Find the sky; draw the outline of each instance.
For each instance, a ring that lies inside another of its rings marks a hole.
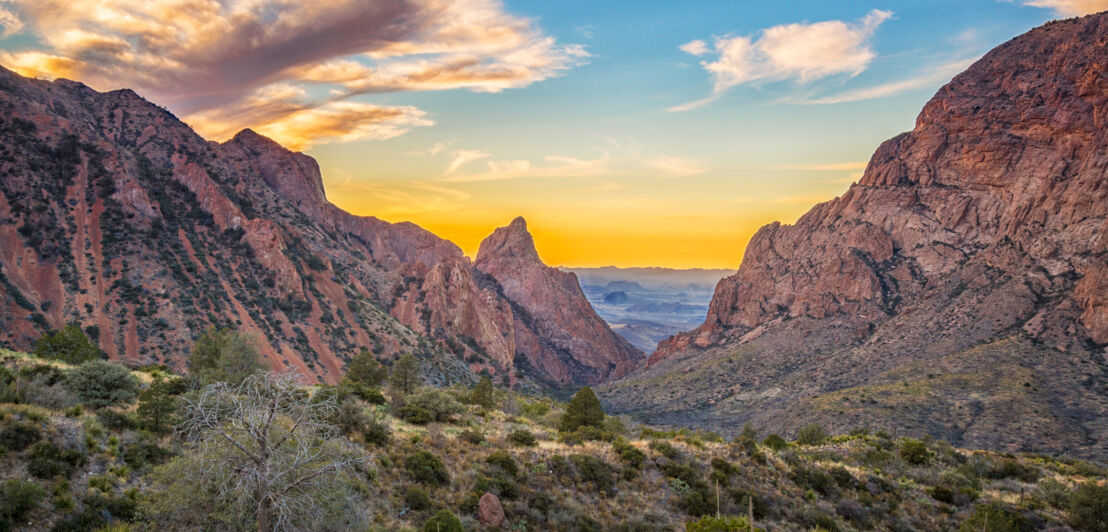
[[[744,1],[342,0],[327,2],[283,0],[0,0],[0,64],[27,76],[78,79],[101,91],[127,87],[172,111],[208,138],[224,141],[246,126],[319,160],[328,199],[348,211],[394,222],[411,221],[457,243],[471,257],[484,237],[517,216],[525,216],[543,261],[553,265],[737,268],[749,238],[766,222],[792,223],[815,204],[841,195],[860,175],[878,143],[912,127],[919,110],[940,86],[995,46],[1049,20],[1108,9],[1108,0],[808,1]]]

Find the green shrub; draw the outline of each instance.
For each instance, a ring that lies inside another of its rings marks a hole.
[[[975,507],[969,516],[960,526],[959,532],[977,532],[981,531],[992,532],[1029,532],[1035,528],[1022,515],[996,504],[983,504]]]
[[[113,431],[133,430],[139,426],[139,421],[137,417],[125,411],[107,408],[98,410],[96,416],[98,421],[106,428]]]
[[[765,446],[778,451],[783,450],[787,447],[787,442],[780,436],[772,433],[767,436],[763,442]]]
[[[377,446],[384,446],[388,444],[391,438],[391,427],[381,419],[371,418],[362,431],[366,443]]]
[[[0,448],[3,448],[14,451],[21,451],[41,439],[42,435],[39,426],[28,422],[15,422],[0,429]]]
[[[443,463],[439,458],[427,451],[423,450],[418,450],[407,458],[405,464],[406,469],[413,479],[419,482],[432,485],[442,485],[446,484],[450,481],[450,477]]]
[[[541,402],[536,402],[534,403],[525,403],[520,406],[520,415],[533,419],[536,419],[546,415],[550,412],[551,408],[549,404]]]
[[[995,479],[1015,478],[1025,482],[1035,482],[1039,477],[1039,470],[1034,467],[1025,465],[1012,458],[1002,458],[997,461],[994,461],[984,475],[986,478]]]
[[[930,461],[931,457],[931,453],[924,442],[917,440],[908,438],[902,442],[899,451],[900,457],[906,462],[912,465],[927,465]]]
[[[39,442],[33,448],[27,467],[29,473],[38,478],[49,479],[59,476],[66,477],[70,476],[76,467],[85,463],[85,456],[79,451],[61,448],[49,442]]]
[[[637,470],[642,468],[645,458],[645,453],[636,447],[622,440],[617,440],[613,445],[613,449],[624,463],[630,467]]]
[[[532,447],[537,445],[537,440],[534,434],[525,429],[519,429],[508,435],[507,440],[513,444],[513,445],[527,447]]]
[[[100,359],[104,356],[98,347],[92,343],[76,323],[70,323],[60,330],[52,333],[46,333],[35,342],[34,355],[44,358],[59,360],[72,364],[80,364],[88,361]]]
[[[453,513],[446,509],[442,509],[424,524],[422,528],[422,532],[465,532],[460,520]]]
[[[450,395],[436,388],[426,388],[406,398],[405,404],[398,410],[398,416],[411,423],[424,424],[434,421],[443,422],[448,421],[465,410],[463,406]]]
[[[513,477],[518,475],[519,471],[518,465],[512,457],[504,450],[497,450],[488,456],[485,461],[489,464],[498,467]]]
[[[937,485],[928,490],[928,492],[933,499],[939,502],[950,504],[954,503],[954,493],[950,488],[941,485]]]
[[[433,413],[425,408],[416,405],[408,404],[404,404],[395,409],[395,416],[409,423],[417,425],[425,425],[436,420]]]
[[[824,495],[830,495],[834,493],[837,485],[836,479],[828,473],[820,469],[814,468],[810,469],[800,465],[794,465],[793,469],[790,476],[797,485],[803,488],[812,489]]]
[[[485,436],[481,432],[471,429],[467,429],[460,434],[459,438],[472,445],[478,445],[486,441]]]
[[[602,459],[586,454],[574,454],[569,457],[574,464],[583,481],[594,483],[600,491],[609,492],[614,488],[615,484],[614,477],[615,469]]]
[[[569,403],[559,425],[559,432],[573,432],[584,426],[590,426],[602,429],[605,415],[601,405],[595,394],[587,385],[577,392]]]
[[[649,448],[670,459],[676,459],[680,456],[680,452],[675,447],[669,443],[664,441],[654,440],[648,444]]]
[[[45,490],[37,484],[33,482],[14,479],[9,479],[0,484],[0,530],[12,530],[14,522],[19,521],[28,513],[36,508],[46,495]]]
[[[122,453],[122,458],[127,465],[136,470],[140,470],[150,465],[159,465],[163,463],[172,456],[172,452],[162,448],[154,442],[150,441],[138,441],[125,446]]]
[[[821,425],[813,423],[802,427],[798,432],[796,442],[801,445],[807,445],[811,446],[822,445],[827,439],[827,433]]]
[[[519,496],[519,485],[503,471],[496,470],[489,471],[489,475],[482,474],[477,477],[474,482],[474,494],[478,496],[486,492],[492,493],[503,499],[513,499]]]
[[[690,521],[686,523],[686,532],[751,532],[751,527],[746,518],[729,516],[721,517],[705,516],[695,521]]]
[[[420,511],[428,509],[432,507],[432,501],[428,493],[423,489],[414,485],[406,491],[404,498],[405,502],[410,509],[416,511]]]
[[[1080,486],[1072,495],[1069,507],[1069,516],[1071,524],[1076,528],[1096,532],[1108,532],[1108,486],[1099,485],[1095,482],[1089,482]]]
[[[131,402],[137,397],[139,390],[139,382],[128,369],[120,365],[101,360],[94,360],[80,365],[69,373],[67,379],[67,385],[78,397],[84,405],[96,408],[102,408]]]

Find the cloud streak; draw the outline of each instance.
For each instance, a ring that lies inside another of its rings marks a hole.
[[[1108,10],[1108,0],[1024,0],[1024,5],[1050,9],[1060,16],[1078,16]]]
[[[703,40],[695,40],[678,47],[683,51],[695,56],[715,55],[714,60],[703,60],[700,65],[712,76],[713,92],[708,97],[669,108],[673,112],[688,111],[710,103],[737,85],[789,80],[804,83],[836,75],[856,76],[865,70],[876,55],[869,42],[878,27],[892,16],[893,12],[874,9],[855,24],[838,20],[780,25],[764,29],[758,36],[717,37],[710,48]]]
[[[973,58],[941,65],[930,72],[916,77],[873,86],[845,91],[837,94],[825,97],[796,101],[796,103],[815,104],[832,104],[858,101],[888,97],[911,90],[933,87],[950,80],[953,76],[969,67],[977,58]]]
[[[510,15],[498,0],[339,0],[328,2],[270,0],[9,0],[0,3],[0,25],[5,33],[21,31],[33,35],[40,46],[0,54],[0,61],[24,75],[77,78],[101,89],[129,87],[159,101],[199,125],[204,133],[223,137],[241,126],[282,132],[286,142],[304,144],[386,136],[420,124],[420,116],[408,109],[388,108],[405,116],[400,124],[356,100],[356,96],[403,91],[467,90],[493,92],[522,87],[547,79],[586,61],[589,54],[578,45],[561,45],[541,32],[530,19]],[[363,122],[344,132],[334,124],[336,115]],[[272,114],[246,109],[250,106],[270,110]],[[302,91],[290,98],[290,88]]]

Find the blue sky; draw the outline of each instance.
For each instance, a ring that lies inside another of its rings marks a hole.
[[[455,0],[442,10],[425,9],[421,29],[396,29],[407,3],[340,1],[327,8],[262,1],[161,0],[140,4],[118,0],[78,0],[49,8],[29,0],[0,0],[0,63],[28,75],[76,77],[101,90],[127,86],[166,106],[211,138],[225,138],[248,126],[319,159],[330,200],[349,210],[394,221],[412,220],[474,252],[481,238],[516,215],[526,215],[543,258],[552,264],[736,268],[752,232],[769,221],[791,222],[813,205],[845,192],[880,142],[912,127],[919,110],[937,88],[992,47],[1051,19],[1108,7],[1108,0],[949,1],[913,2],[575,1]],[[246,28],[234,24],[251,16],[262,22]],[[176,63],[140,58],[178,55]],[[162,36],[172,47],[156,47]]]

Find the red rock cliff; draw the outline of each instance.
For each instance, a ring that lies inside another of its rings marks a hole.
[[[749,243],[739,272],[719,283],[704,325],[664,341],[650,359],[651,364],[685,350],[750,340],[782,320],[799,317],[824,318],[843,315],[860,324],[879,322],[897,314],[925,289],[959,272],[967,262],[985,263],[1009,275],[1026,278],[1040,309],[1035,322],[1024,328],[1038,335],[1056,333],[1108,344],[1108,237],[1108,13],[1047,24],[996,48],[941,89],[920,113],[915,128],[880,145],[861,179],[841,197],[816,206],[792,226],[774,224],[761,228]],[[1080,310],[1077,324],[1041,321],[1074,306]]]

